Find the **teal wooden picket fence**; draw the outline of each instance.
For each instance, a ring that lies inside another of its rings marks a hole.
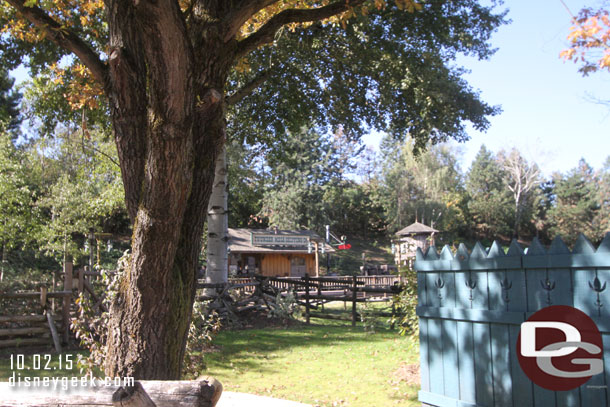
[[[461,407],[505,406],[518,407],[575,407],[610,406],[610,322],[610,287],[606,289],[606,282],[610,286],[610,232],[597,249],[582,235],[571,252],[560,238],[555,239],[547,251],[536,238],[525,254],[516,241],[512,242],[507,252],[496,242],[487,250],[478,242],[470,253],[462,243],[454,255],[447,245],[439,254],[433,246],[424,254],[419,250],[414,266],[417,271],[419,304],[417,308],[420,330],[421,389],[418,397],[424,406]],[[535,385],[522,371],[517,359],[516,344],[520,326],[532,313],[551,305],[567,305],[575,307],[586,313],[594,320],[603,336],[605,372],[591,378],[585,385],[571,391],[553,392]]]

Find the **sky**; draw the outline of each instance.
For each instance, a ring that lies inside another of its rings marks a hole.
[[[565,62],[559,58],[559,52],[568,46],[567,35],[572,24],[570,15],[560,0],[507,0],[501,9],[508,8],[512,23],[501,27],[491,38],[492,46],[499,49],[489,60],[481,61],[471,58],[462,57],[456,62],[472,71],[465,77],[472,87],[481,91],[482,99],[492,105],[501,105],[503,112],[497,116],[490,118],[491,125],[485,134],[469,128],[468,133],[472,140],[459,145],[463,151],[462,168],[466,172],[483,143],[494,152],[515,147],[529,160],[535,161],[541,168],[544,175],[548,176],[557,171],[564,173],[577,166],[579,159],[583,158],[595,168],[600,168],[610,152],[610,104],[605,106],[592,102],[593,98],[610,100],[610,72],[601,72],[584,78],[577,72],[578,66],[572,62]],[[584,1],[563,0],[574,15],[583,7],[597,5],[597,0]],[[373,134],[363,138],[368,145],[377,146],[381,135]]]

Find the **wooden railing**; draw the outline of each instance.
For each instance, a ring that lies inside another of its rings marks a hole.
[[[302,281],[302,277],[281,277],[251,276],[253,277],[230,278],[228,281],[229,286],[241,286],[237,289],[242,292],[253,292],[257,281],[264,279],[268,280],[269,284],[283,292],[296,288],[295,287],[294,281]],[[375,275],[373,276],[356,276],[357,281],[361,283],[366,287],[388,287],[397,284],[401,284],[405,282],[404,277],[393,275]],[[322,291],[328,291],[341,290],[345,288],[345,282],[351,281],[352,276],[325,276],[318,279],[318,285]]]
[[[96,294],[92,286],[92,279],[97,278],[100,274],[83,268],[74,272],[72,263],[68,262],[64,265],[63,276],[63,289],[59,289],[54,283],[51,288],[56,291],[49,291],[48,286],[43,285],[39,287],[38,291],[18,292],[0,292],[0,319],[0,348],[52,344],[58,352],[62,350],[60,345],[69,343],[70,335],[70,326],[75,298],[82,292],[93,300],[95,309],[101,312],[106,310],[101,297]],[[14,306],[9,308],[7,304],[13,302]],[[7,315],[7,310],[11,310],[10,315]],[[18,313],[13,311],[19,309]]]

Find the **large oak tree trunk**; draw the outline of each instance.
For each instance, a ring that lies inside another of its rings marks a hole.
[[[221,59],[220,45],[227,46],[211,31],[205,36],[205,24],[196,36],[201,41],[208,40],[208,44],[192,44],[176,2],[165,0],[129,3],[116,0],[109,2],[110,51],[109,56],[110,77],[106,91],[110,98],[113,123],[125,189],[127,208],[133,223],[132,250],[130,262],[110,311],[109,331],[104,371],[109,376],[132,376],[138,379],[179,379],[194,297],[198,255],[201,248],[201,238],[214,175],[214,164],[225,139],[225,116],[222,93],[230,63],[230,54]]]

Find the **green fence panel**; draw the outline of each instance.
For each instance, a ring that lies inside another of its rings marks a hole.
[[[439,253],[435,247],[429,248],[425,254],[419,250],[414,264],[418,275],[418,314],[420,325],[421,387],[418,399],[425,405],[443,407],[505,407],[580,407],[610,406],[610,296],[610,244],[610,232],[597,249],[583,236],[579,237],[572,251],[557,237],[547,250],[536,238],[525,253],[515,240],[506,250],[495,241],[488,249],[478,243],[470,250],[462,243],[454,254],[447,245]],[[554,392],[535,385],[523,372],[518,362],[516,346],[521,323],[537,311],[551,305],[566,305],[578,308],[594,319],[601,333],[604,345],[604,372],[593,377],[581,387],[570,391]]]

